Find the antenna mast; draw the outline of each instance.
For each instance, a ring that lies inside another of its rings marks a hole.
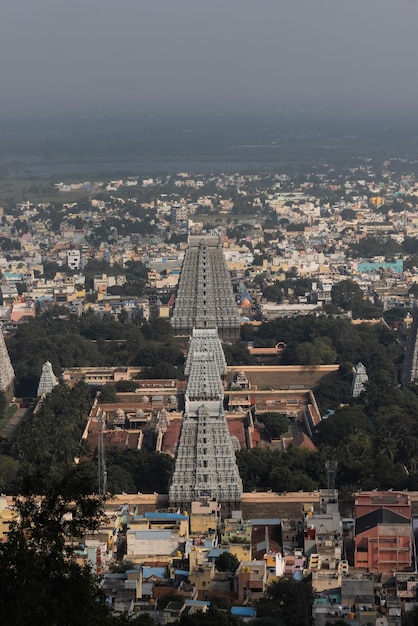
[[[325,464],[327,481],[327,489],[330,490],[334,490],[335,488],[336,475],[337,471],[338,461],[336,460],[327,460]]]

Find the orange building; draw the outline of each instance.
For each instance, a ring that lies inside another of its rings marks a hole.
[[[389,572],[396,571],[400,572],[411,566],[413,553],[413,540],[411,520],[411,507],[409,495],[403,492],[392,492],[365,492],[356,494],[355,503],[355,512],[354,563],[355,567],[372,572]]]

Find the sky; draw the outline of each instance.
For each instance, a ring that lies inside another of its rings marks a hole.
[[[418,100],[418,1],[412,0],[0,0],[0,112],[71,111],[166,110],[195,112],[224,110],[255,112],[286,107],[337,106],[412,108]]]

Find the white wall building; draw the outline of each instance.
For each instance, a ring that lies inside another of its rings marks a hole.
[[[68,250],[67,253],[67,264],[70,270],[77,270],[80,268],[81,260],[81,255],[80,250]]]

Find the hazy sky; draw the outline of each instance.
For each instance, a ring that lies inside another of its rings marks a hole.
[[[116,108],[171,107],[175,110],[225,107],[246,110],[294,105],[348,103],[360,107],[376,103],[413,107],[418,99],[418,3],[414,0],[0,0],[0,111],[41,109],[106,110]]]

